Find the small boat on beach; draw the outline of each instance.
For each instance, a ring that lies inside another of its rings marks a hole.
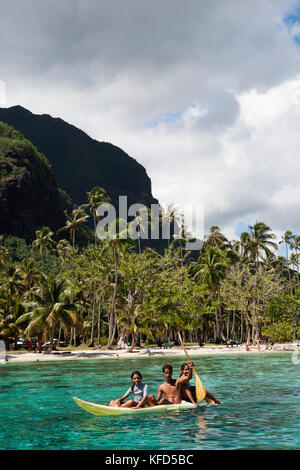
[[[194,405],[189,402],[183,401],[179,404],[162,405],[150,407],[146,407],[138,409],[127,408],[106,406],[90,402],[74,397],[73,398],[76,404],[81,408],[90,413],[94,415],[101,416],[129,415],[138,414],[149,414],[165,412],[180,411],[190,409],[195,409]]]

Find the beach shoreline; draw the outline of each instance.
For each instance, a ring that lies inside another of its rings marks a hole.
[[[121,359],[151,357],[168,357],[172,356],[176,357],[180,356],[185,357],[184,351],[179,347],[173,347],[169,349],[162,349],[158,347],[150,348],[143,347],[139,348],[134,348],[133,352],[130,352],[126,349],[111,350],[94,348],[95,349],[67,351],[55,351],[51,354],[47,354],[34,352],[24,352],[20,353],[13,351],[6,351],[7,363],[36,362],[75,360],[98,359]],[[224,345],[211,345],[202,347],[196,346],[189,346],[186,348],[191,358],[194,356],[217,355],[256,354],[265,354],[279,352],[292,352],[300,349],[295,343],[276,344],[269,350],[266,345],[261,345],[260,350],[255,346],[249,346],[250,350],[246,351],[246,345],[242,345],[231,347]]]

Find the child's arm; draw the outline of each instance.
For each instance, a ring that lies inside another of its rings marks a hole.
[[[121,404],[130,394],[131,392],[132,394],[132,389],[130,388],[122,397],[116,400],[118,402]]]
[[[188,364],[189,366],[189,372],[187,376],[182,375],[177,379],[177,383],[187,383],[191,380],[192,376],[192,368],[194,365],[195,364],[191,361],[190,360]]]
[[[146,384],[144,387],[143,393],[143,397],[141,401],[139,402],[137,406],[131,407],[135,409],[142,407],[146,403],[148,396],[148,387]]]
[[[141,407],[143,407],[143,406],[145,403],[147,399],[147,395],[146,397],[142,397],[144,398],[139,402],[137,406],[131,407],[131,409],[137,409]]]
[[[158,401],[162,398],[163,392],[161,389],[161,386],[159,386],[158,391],[157,398],[156,396],[156,401]]]
[[[187,396],[194,405],[196,407],[198,407],[199,406],[197,402],[196,403],[191,392],[187,387],[186,392],[186,394]]]
[[[194,363],[191,361],[188,362],[189,368],[189,373],[188,375],[189,379],[187,380],[191,380],[192,376],[192,368],[194,367]]]

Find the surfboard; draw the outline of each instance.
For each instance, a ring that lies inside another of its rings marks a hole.
[[[125,408],[119,407],[113,407],[94,403],[90,402],[74,397],[73,398],[76,404],[81,408],[90,413],[94,415],[101,416],[125,415],[142,414],[149,414],[165,412],[178,411],[186,410],[195,408],[193,404],[189,402],[183,401],[179,404],[162,405],[150,407],[146,407],[138,409]]]

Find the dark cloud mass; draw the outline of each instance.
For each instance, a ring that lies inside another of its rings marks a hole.
[[[208,80],[212,86],[218,87],[218,81],[230,87],[243,87],[251,85],[267,86],[281,79],[298,65],[296,54],[286,54],[290,40],[280,27],[283,13],[290,2],[255,0],[251,3],[247,1],[223,0],[191,2],[172,0],[146,2],[138,0],[119,1],[93,0],[42,1],[38,0],[13,0],[9,2],[2,2],[0,27],[3,66],[13,69],[19,65],[23,73],[30,73],[37,70],[44,72],[59,64],[66,69],[75,65],[77,73],[85,73],[85,67],[105,68],[108,73],[128,73],[133,72],[143,75],[163,73],[177,65],[188,67],[195,72],[200,83]],[[278,67],[277,55],[282,55],[285,67]],[[276,48],[276,56],[270,52]]]

